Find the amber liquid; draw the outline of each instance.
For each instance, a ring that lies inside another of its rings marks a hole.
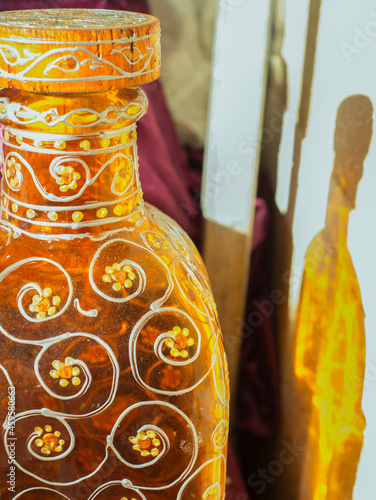
[[[192,242],[172,220],[144,203],[138,178],[134,123],[142,114],[147,100],[137,88],[126,91],[62,97],[13,91],[7,94],[5,104],[14,120],[4,119],[4,159],[0,267],[0,416],[4,429],[0,455],[1,497],[30,500],[85,499],[219,499],[224,497],[226,448],[228,424],[228,374],[216,312],[203,264]],[[53,109],[61,116],[78,111],[58,123]],[[118,119],[118,110],[127,106],[127,116]],[[45,114],[34,118],[30,110]]]

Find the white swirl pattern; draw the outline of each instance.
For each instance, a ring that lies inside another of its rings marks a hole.
[[[56,494],[59,498],[61,498],[65,500],[71,500],[70,498],[63,494],[57,491],[50,488],[40,487],[42,488],[29,488],[17,494],[13,499],[14,500],[22,499],[22,497],[27,496],[28,493],[35,492],[47,492]]]
[[[168,484],[164,484],[164,488],[170,488],[184,479],[190,472],[196,460],[198,453],[198,439],[196,430],[190,419],[177,407],[165,401],[151,401],[137,403],[126,409],[120,416],[114,426],[108,441],[110,446],[113,450],[120,461],[125,465],[133,469],[142,469],[146,467],[152,467],[161,460],[168,458],[168,454],[172,447],[166,432],[157,426],[150,424],[144,425],[141,429],[148,429],[156,431],[162,439],[162,451],[155,459],[143,464],[139,464],[131,463],[125,459],[116,447],[115,443],[116,439],[116,433],[121,426],[122,422],[125,418],[133,413],[139,414],[139,409],[144,408],[146,409],[154,407],[158,409],[171,417],[180,418],[184,422],[185,432],[189,433],[192,439],[192,450],[188,457],[184,457],[179,465],[182,470],[181,474]],[[161,487],[147,484],[133,486],[136,488],[150,490],[157,490]],[[179,435],[182,429],[174,430],[174,440],[179,442]],[[138,477],[142,478],[143,474]]]
[[[153,348],[155,359],[149,361],[148,366],[152,366],[156,361],[160,360],[167,365],[183,368],[195,362],[198,358],[202,350],[202,334],[190,316],[182,310],[175,308],[171,308],[165,307],[146,313],[134,327],[129,340],[130,362],[135,380],[146,389],[158,394],[173,396],[178,396],[190,392],[205,380],[214,366],[215,356],[212,359],[212,364],[207,371],[200,371],[199,367],[196,368],[194,379],[187,387],[173,390],[164,390],[154,384],[148,383],[144,378],[146,373],[140,372],[139,363],[141,354],[145,358],[145,351],[138,352],[139,338],[142,331],[148,324],[151,320],[166,317],[170,314],[174,315],[176,323],[181,322],[185,327],[189,327],[190,333],[196,340],[195,351],[193,355],[187,359],[176,360],[166,356],[163,352],[165,345],[165,341],[171,337],[167,332],[160,334],[155,340]],[[212,335],[215,339],[214,343],[217,344],[218,336]],[[158,364],[158,371],[162,370]],[[204,338],[208,337],[206,332]],[[209,346],[205,345],[205,349]]]
[[[40,112],[17,102],[10,102],[8,98],[0,98],[0,103],[6,108],[6,112],[0,112],[0,118],[3,120],[9,120],[20,125],[29,125],[39,123],[52,128],[59,124],[64,124],[70,127],[83,129],[93,127],[103,123],[109,125],[114,125],[121,120],[127,119],[132,120],[140,118],[146,112],[145,105],[140,102],[129,102],[121,108],[111,106],[101,112],[88,108],[79,108],[72,110],[67,113],[60,115],[57,109],[55,108]],[[76,123],[69,119],[79,114],[86,114],[92,116],[96,116],[98,120],[94,120],[89,123]],[[130,114],[127,112],[136,106],[140,108],[138,112]]]
[[[27,451],[35,458],[45,463],[44,469],[39,469],[39,474],[48,474],[48,465],[58,460],[60,461],[69,456],[75,449],[75,437],[71,427],[64,419],[54,414],[54,412],[44,409],[40,410],[32,410],[18,414],[15,419],[15,424],[23,420],[22,426],[25,427],[28,419],[32,419],[36,417],[48,417],[49,422],[56,424],[59,423],[67,432],[70,439],[70,443],[66,450],[57,457],[48,457],[37,454],[31,449],[31,442],[36,436],[34,431],[30,432],[26,443]],[[51,486],[67,486],[77,484],[93,476],[101,468],[108,458],[108,452],[106,448],[104,460],[97,466],[93,472],[83,477],[64,482],[55,481],[51,481],[27,469],[22,463],[24,461],[29,464],[28,456],[22,454],[18,455],[16,460],[13,460],[16,466],[23,472],[31,477]],[[4,433],[4,447],[9,458],[10,456],[8,441],[8,430],[6,429]],[[20,447],[21,440],[17,443]]]
[[[19,291],[17,299],[18,306],[21,314],[24,318],[31,322],[39,323],[54,319],[65,312],[69,306],[73,296],[73,287],[71,277],[60,264],[50,259],[37,257],[30,258],[24,259],[9,267],[4,271],[0,273],[0,283],[8,276],[23,266],[31,263],[40,262],[47,262],[58,268],[66,277],[69,290],[69,294],[66,302],[59,312],[53,316],[48,316],[42,319],[33,318],[26,312],[23,306],[22,301],[26,293],[34,289],[42,296],[42,289],[37,283],[29,283],[23,286]]]
[[[98,337],[87,333],[77,333],[73,334],[69,334],[68,340],[78,338],[84,340],[90,339],[102,347],[105,351],[111,364],[112,370],[112,379],[110,392],[105,402],[95,409],[81,415],[76,413],[70,413],[54,412],[55,415],[66,418],[83,419],[94,416],[102,412],[113,403],[118,388],[120,368],[116,357],[110,346]],[[52,391],[44,381],[40,373],[39,366],[42,356],[45,355],[49,348],[55,346],[59,343],[67,340],[67,336],[65,335],[56,338],[45,344],[35,360],[34,367],[35,373],[39,382],[46,392],[56,399],[68,401],[68,400],[77,399],[86,393],[92,382],[92,376],[86,363],[78,359],[74,359],[74,365],[80,366],[85,376],[85,381],[81,389],[76,394],[69,396],[63,396]]]
[[[32,61],[41,55],[40,53],[33,53],[27,48],[23,50],[23,57],[15,48],[8,45],[0,44],[0,55],[4,60],[6,64],[12,67]]]
[[[143,268],[137,262],[127,259],[123,259],[120,264],[120,266],[128,264],[134,267],[138,274],[139,283],[137,289],[131,294],[125,297],[116,297],[108,295],[101,290],[96,283],[93,275],[95,266],[97,261],[105,249],[108,249],[109,246],[117,243],[124,244],[140,251],[147,252],[150,256],[150,258],[156,259],[166,272],[165,277],[167,285],[164,294],[153,302],[150,307],[150,309],[154,310],[161,306],[167,299],[172,291],[173,285],[169,270],[165,263],[162,260],[147,249],[136,243],[120,238],[115,238],[103,244],[95,253],[89,269],[89,278],[91,285],[97,294],[109,301],[117,303],[124,303],[129,301],[143,293],[147,284],[147,277]],[[153,283],[151,275],[149,276],[149,283]]]
[[[134,500],[147,500],[147,497],[138,489],[133,487],[132,483],[129,480],[125,479],[120,481],[111,481],[99,487],[87,500],[95,500],[99,495],[107,490],[117,486],[121,486],[120,490],[123,497],[125,493],[124,489],[128,490],[132,495],[132,499],[136,493],[140,498]]]
[[[29,172],[39,193],[46,199],[53,202],[61,202],[66,203],[80,198],[87,187],[92,185],[96,181],[103,171],[117,160],[123,160],[129,162],[132,166],[132,175],[127,186],[121,193],[114,190],[114,183],[116,179],[115,174],[111,189],[115,195],[123,195],[128,190],[134,179],[135,172],[134,165],[134,159],[121,153],[117,153],[109,160],[103,164],[95,175],[91,176],[90,169],[86,162],[78,158],[71,156],[61,156],[54,159],[50,164],[50,173],[56,180],[58,177],[56,170],[65,163],[74,162],[79,163],[83,168],[86,174],[86,178],[80,190],[72,196],[57,196],[46,191],[41,184],[32,167],[18,152],[9,152],[5,159],[5,163],[12,158],[16,158]],[[54,211],[63,210],[77,210],[81,207],[73,206],[75,207],[54,207]],[[96,202],[93,206],[101,206],[104,204]],[[90,208],[91,204],[84,204],[84,208]],[[130,193],[125,199],[133,195],[135,193]],[[110,203],[116,203],[120,200],[116,200]],[[14,190],[9,184],[7,180],[10,189]],[[52,209],[49,205],[48,209]]]
[[[135,71],[128,71],[118,66],[111,62],[97,56],[87,48],[78,46],[74,47],[68,46],[49,50],[39,55],[30,53],[29,60],[33,61],[24,69],[16,73],[9,72],[0,67],[0,77],[21,81],[36,82],[88,82],[100,80],[105,80],[109,81],[127,78],[133,78],[157,71],[160,65],[150,69],[150,61],[155,51],[158,50],[160,43],[160,34],[154,34],[126,39],[128,43],[137,43],[137,41],[148,38],[156,38],[151,48],[148,56],[142,65],[141,68]],[[54,69],[60,70],[63,74],[67,73],[66,64],[69,60],[74,61],[75,65],[74,69],[68,73],[72,76],[68,77],[63,76],[59,78],[45,77],[33,77],[29,75],[30,71],[38,67],[39,72],[48,75]],[[78,73],[80,69],[90,63],[89,69],[94,73],[97,68],[106,69],[106,74],[95,75],[86,77],[74,77],[74,73]],[[3,49],[12,52],[17,61],[21,61],[24,59],[16,48],[9,45],[2,45]],[[55,55],[57,56],[53,61],[44,66],[44,61],[48,60]]]

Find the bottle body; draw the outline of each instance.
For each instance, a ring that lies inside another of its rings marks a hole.
[[[4,163],[0,263],[0,304],[1,358],[0,362],[1,418],[5,432],[0,468],[2,489],[3,498],[47,499],[162,498],[223,498],[228,424],[228,373],[215,307],[203,264],[192,242],[173,221],[143,201],[139,182],[135,124],[146,110],[146,97],[138,88],[114,92],[61,96],[15,91],[4,93],[0,103],[4,130]]]

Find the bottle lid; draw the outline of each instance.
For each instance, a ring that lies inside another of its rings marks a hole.
[[[0,13],[0,87],[14,87],[35,92],[88,92],[133,87],[155,80],[160,75],[160,24],[158,19],[148,15],[124,11],[93,9],[47,9],[35,10],[7,11]]]

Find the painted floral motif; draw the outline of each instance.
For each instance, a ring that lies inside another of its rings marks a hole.
[[[219,500],[220,498],[220,489],[218,485],[215,485],[211,487],[203,494],[202,499],[205,500]]]
[[[57,176],[56,182],[60,187],[60,192],[66,192],[71,189],[72,190],[77,189],[77,182],[82,176],[77,172],[75,170],[72,166],[66,165],[68,166],[61,165],[56,168],[56,172]]]
[[[117,174],[115,180],[115,185],[114,187],[116,192],[123,192],[127,187],[132,175],[132,166],[128,163],[127,163],[123,160],[121,160],[115,169],[115,173]]]
[[[225,420],[220,423],[213,437],[213,441],[216,447],[219,448],[223,448],[225,445],[227,441],[228,432],[229,424],[227,420]]]
[[[138,432],[136,437],[132,437],[134,436],[129,437],[129,441],[133,444],[132,448],[136,451],[138,451],[142,457],[153,456],[151,457],[156,457],[159,455],[160,451],[161,442],[154,431],[149,430],[145,432]]]
[[[45,319],[46,315],[51,316],[55,315],[57,311],[61,301],[60,297],[56,295],[52,296],[52,288],[45,288],[41,295],[37,294],[33,296],[32,301],[29,307],[29,311],[33,313],[37,313],[36,316],[37,319]]]
[[[17,189],[21,187],[22,180],[21,167],[20,163],[16,162],[16,160],[14,156],[7,161],[7,166],[6,175],[10,184],[12,188]]]
[[[41,427],[36,427],[34,430],[39,437],[33,441],[37,448],[39,448],[41,453],[45,455],[50,455],[52,452],[59,453],[63,452],[63,448],[65,443],[64,439],[60,439],[61,433],[57,431],[53,432],[52,426],[46,425],[43,430]]]
[[[77,386],[81,384],[81,380],[78,376],[80,373],[80,369],[74,365],[74,359],[68,356],[63,363],[58,360],[55,360],[51,363],[54,369],[50,371],[50,376],[55,379],[59,379],[60,386],[65,387],[71,382],[73,385]]]
[[[147,239],[155,248],[162,249],[167,249],[168,247],[169,246],[167,241],[163,238],[159,236],[150,233],[147,235]]]
[[[123,287],[126,289],[132,287],[134,279],[137,278],[131,266],[127,265],[123,266],[115,262],[112,266],[106,266],[105,273],[102,277],[102,281],[109,283],[113,282],[112,287],[114,291],[120,291]]]
[[[165,340],[165,344],[170,350],[170,355],[176,358],[178,357],[187,358],[189,354],[186,348],[194,345],[194,339],[191,337],[189,337],[189,331],[187,328],[183,328],[183,331],[180,327],[176,326],[172,330],[168,332],[169,338]]]

